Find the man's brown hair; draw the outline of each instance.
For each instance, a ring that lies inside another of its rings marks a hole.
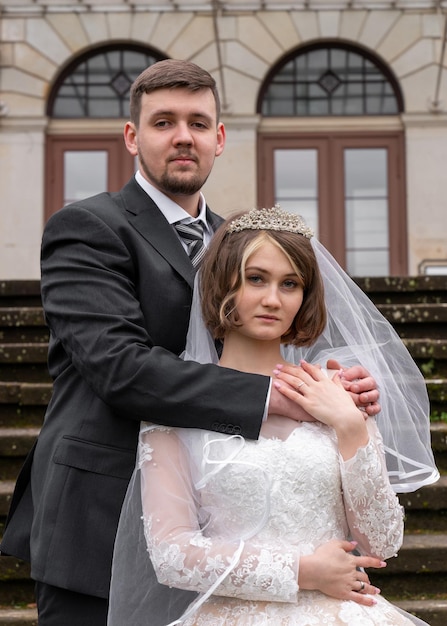
[[[160,89],[171,89],[182,88],[190,90],[192,92],[208,88],[212,91],[216,105],[216,120],[219,121],[220,117],[220,100],[216,83],[214,79],[206,70],[191,62],[183,60],[167,59],[155,63],[144,70],[135,80],[131,87],[130,94],[130,118],[133,124],[138,128],[141,109],[141,98],[144,93],[148,94]]]

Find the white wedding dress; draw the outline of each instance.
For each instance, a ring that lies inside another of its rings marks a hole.
[[[300,423],[268,415],[257,441],[200,430],[170,428],[142,423],[137,461],[122,508],[113,557],[108,626],[322,626],[406,626],[425,623],[395,607],[378,594],[374,607],[364,607],[353,601],[336,600],[317,591],[300,590],[297,583],[301,556],[310,554],[331,539],[354,539],[360,552],[388,559],[398,552],[403,539],[403,512],[395,492],[406,493],[435,482],[439,477],[430,444],[429,401],[424,378],[392,326],[317,240],[311,240],[323,278],[328,322],[322,335],[311,348],[284,347],[283,359],[296,364],[302,359],[323,365],[332,357],[345,367],[361,364],[377,382],[382,410],[377,417],[381,435],[373,418],[367,420],[371,440],[346,463],[339,455],[334,430],[319,423]],[[201,313],[200,280],[196,280],[184,360],[218,364],[215,342],[206,329]],[[215,409],[214,420],[225,423],[225,407]]]
[[[270,417],[264,424],[258,442],[207,432],[142,424],[139,452],[144,533],[149,554],[159,582],[166,586],[201,592],[199,597],[176,623],[187,626],[393,626],[425,623],[394,607],[380,595],[376,595],[377,604],[366,608],[353,601],[340,601],[316,591],[300,590],[297,585],[300,556],[312,554],[317,547],[333,539],[352,539],[358,542],[358,551],[385,559],[395,556],[403,539],[403,510],[389,483],[383,459],[382,442],[373,418],[368,419],[369,443],[346,462],[340,457],[334,430],[320,423],[308,423]]]

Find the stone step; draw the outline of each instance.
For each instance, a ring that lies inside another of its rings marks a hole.
[[[7,328],[34,326],[45,326],[45,320],[42,306],[13,306],[12,307],[4,306],[0,307],[0,327]]]
[[[36,427],[23,428],[11,427],[4,427],[0,429],[0,515],[4,515],[5,508],[9,508],[9,504],[12,494],[13,483],[17,478],[25,458],[39,434],[40,428]]]
[[[425,621],[432,626],[446,626],[447,622],[447,601],[441,600],[420,600],[418,601],[409,601],[395,602],[399,607],[417,616]],[[33,608],[12,609],[6,608],[0,608],[0,626],[37,626],[37,609]]]
[[[447,537],[447,476],[442,475],[437,483],[425,487],[413,493],[399,494],[399,500],[405,510],[406,519],[405,526],[407,536],[422,531],[437,533],[445,532]],[[5,517],[8,511],[15,483],[15,476],[9,476],[0,480],[0,517]],[[7,450],[13,457],[21,445],[24,455],[32,446],[38,434],[38,429],[25,429],[26,433],[25,437],[27,441],[26,445],[22,442],[18,443],[16,449],[13,443],[15,439],[12,434],[10,442],[12,449]],[[23,459],[21,459],[16,468],[20,469]]]
[[[3,585],[8,584],[13,585],[17,581],[29,579],[30,571],[30,567],[28,563],[14,557],[6,556],[0,556],[0,579],[1,583],[0,598],[0,605],[6,604],[11,600],[3,598]],[[5,592],[9,592],[7,588]]]
[[[29,564],[13,557],[5,556],[0,556],[0,608],[4,608],[17,609],[31,604],[35,602],[34,587],[34,583],[30,577],[30,568]]]
[[[447,451],[447,422],[438,421],[440,422],[432,422],[430,427],[432,446],[435,450],[440,451]]]
[[[417,597],[423,594],[433,597],[447,595],[447,534],[408,534],[404,536],[403,544],[397,557],[387,560],[387,567],[382,570],[372,570],[368,572],[372,582],[381,589],[386,597],[406,598]]]
[[[427,485],[414,492],[399,494],[400,502],[407,512],[411,511],[424,510],[428,508],[435,510],[447,509],[447,475],[441,475],[437,482],[429,485]]]
[[[375,302],[389,303],[390,301],[397,302],[445,302],[447,290],[447,276],[440,275],[434,276],[419,275],[415,276],[381,277],[353,277],[353,279],[366,294]],[[0,306],[8,306],[37,305],[41,302],[40,291],[40,280],[5,280],[0,282]]]
[[[0,480],[0,517],[5,518],[8,513],[13,492],[15,484],[15,480],[11,479],[7,480]],[[0,581],[1,579],[1,570],[2,560],[0,557]]]
[[[2,343],[13,343],[24,342],[28,343],[37,342],[44,343],[48,341],[48,328],[46,327],[43,310],[41,306],[23,306],[19,307],[0,307],[0,328]]]
[[[420,338],[401,338],[404,344],[415,361],[425,378],[447,378],[447,338],[438,339]]]
[[[447,320],[447,303],[411,304],[407,303],[395,304],[379,304],[376,305],[379,310],[392,325],[401,338],[417,338],[446,339],[446,335],[445,324]]]
[[[391,303],[377,303],[376,306],[389,321],[399,326],[404,324],[413,323],[424,324],[428,323],[432,324],[440,324],[447,321],[447,302],[411,303]]]
[[[14,427],[21,428],[38,427],[42,424],[46,407],[51,397],[52,391],[52,384],[48,377],[46,382],[34,382],[0,381],[0,428],[5,427]]]
[[[411,302],[416,303],[447,302],[447,276],[431,276],[419,275],[421,276],[385,277],[354,277],[354,280],[359,286],[370,298],[374,303],[397,303],[402,302],[407,303]]]
[[[0,331],[0,527],[7,513],[16,477],[26,453],[37,436],[46,406],[51,396],[52,385],[46,367],[48,334],[41,305],[39,281],[0,281]],[[400,500],[406,511],[406,533],[403,546],[397,558],[389,560],[386,570],[370,572],[372,581],[383,589],[384,595],[406,610],[415,614],[433,626],[447,626],[447,434],[447,423],[435,423],[431,427],[432,443],[438,465],[445,473],[437,484],[426,487],[412,494],[401,494]],[[426,379],[433,410],[440,414],[447,411],[447,336],[445,323],[447,319],[447,276],[381,277],[356,279],[360,286],[393,325],[402,338]],[[1,557],[0,562],[0,606],[0,625],[31,626],[37,624],[36,610],[31,606],[33,599],[33,586],[27,564],[11,557]],[[24,608],[16,607],[19,602]]]
[[[47,362],[35,363],[37,362],[27,363],[14,363],[8,364],[2,363],[0,357],[0,381],[6,382],[29,383],[51,383],[51,378],[48,371]]]
[[[421,599],[419,600],[409,600],[397,601],[396,604],[401,608],[425,621],[431,626],[447,626],[447,599]]]
[[[447,421],[433,421],[430,426],[431,438],[431,446],[435,456],[437,466],[441,474],[447,474]],[[440,412],[447,414],[447,407],[445,397],[447,397],[447,388],[444,386],[444,393],[446,394],[443,400],[441,400],[438,406],[435,401],[434,394],[432,394],[431,404],[432,414],[436,406],[441,407]],[[430,388],[429,390],[429,397],[430,395]]]
[[[441,339],[421,338],[422,337],[414,338],[403,338],[403,342],[414,358],[419,359],[428,359],[430,358],[443,360],[447,360],[447,331],[444,332],[445,337]]]
[[[46,366],[47,362],[48,344],[48,340],[40,342],[29,342],[23,341],[16,343],[0,343],[0,364],[10,364],[12,365],[34,363],[32,364],[40,363]]]
[[[52,391],[52,383],[46,383],[6,382],[0,381],[0,404],[9,404],[16,403],[20,405],[47,405],[51,397]]]
[[[37,608],[19,608],[15,609],[5,608],[0,608],[0,626],[38,626],[37,615]]]
[[[46,406],[45,404],[39,405],[27,405],[5,404],[0,403],[0,427],[15,427],[19,428],[40,427],[43,422]]]
[[[447,414],[447,379],[443,378],[426,378],[425,380],[430,403],[431,415],[445,418]]]
[[[379,302],[375,305],[391,323],[400,327],[404,325],[411,324],[423,325],[424,324],[436,325],[444,323],[447,319],[447,302],[412,303],[404,302],[400,303],[388,302]],[[21,329],[29,327],[46,328],[45,320],[42,306],[30,306],[10,307],[4,306],[0,307],[0,328],[4,328],[10,330]]]
[[[394,598],[389,595],[382,594],[388,599],[401,608],[425,621],[431,626],[446,626],[447,622],[447,599],[411,599],[407,600],[399,598]],[[0,626],[37,626],[37,611],[31,599],[24,608],[10,608],[6,606],[0,607]],[[33,589],[30,585],[30,593]]]
[[[17,380],[0,380],[0,404],[12,404],[27,405],[36,404],[40,405],[48,403],[51,396],[52,384],[50,379],[46,377],[46,382],[29,382]],[[447,403],[447,378],[426,378],[427,387],[431,401],[438,403]]]
[[[440,479],[434,484],[425,486],[415,492],[403,494],[399,494],[399,500],[405,511],[405,529],[407,534],[423,531],[428,532],[447,533],[447,475],[441,475]]]
[[[36,280],[5,280],[0,282],[0,306],[37,306],[41,303],[40,286],[40,281]]]
[[[4,428],[0,428],[0,456],[11,457],[25,456],[28,452],[33,444],[39,433],[39,428],[21,428],[8,427]]]
[[[45,336],[41,339],[27,342],[20,338],[20,341],[14,342],[13,341],[7,342],[3,332],[1,336],[0,347],[0,362],[12,363],[25,358],[27,362],[32,362],[27,356],[28,353],[35,353],[35,358],[37,363],[46,362],[48,346],[48,333],[45,328]],[[434,359],[447,360],[447,333],[444,328],[444,337],[437,339],[426,337],[404,337],[403,342],[414,358],[419,359]],[[26,350],[26,354],[22,356],[23,351]],[[9,352],[12,356],[4,355]]]

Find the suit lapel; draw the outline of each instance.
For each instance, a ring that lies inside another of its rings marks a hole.
[[[207,205],[207,223],[209,224],[215,233],[218,228],[223,222],[224,221],[222,217],[211,211]]]
[[[186,281],[192,288],[194,283],[195,271],[179,239],[173,229],[155,203],[136,182],[133,177],[121,191],[119,195],[123,200],[129,221],[133,226]],[[213,230],[217,229],[222,219],[207,208],[207,218]]]

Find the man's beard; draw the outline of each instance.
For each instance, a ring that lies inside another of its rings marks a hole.
[[[138,155],[141,167],[146,177],[154,186],[167,195],[192,195],[201,190],[209,175],[203,178],[197,175],[197,174],[188,179],[183,179],[175,174],[171,175],[166,171],[162,174],[160,178],[156,178],[150,171],[140,151]]]

